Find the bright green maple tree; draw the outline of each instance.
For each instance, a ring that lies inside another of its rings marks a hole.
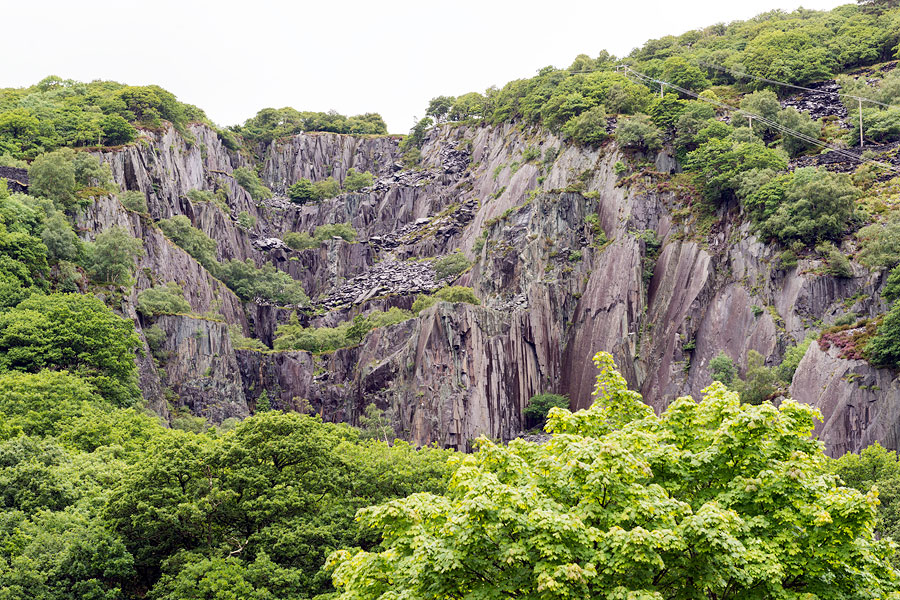
[[[359,512],[358,519],[384,536],[376,551],[334,552],[329,562],[342,600],[437,598],[606,598],[610,599],[767,598],[895,598],[899,579],[890,564],[893,542],[875,539],[877,495],[839,487],[828,467],[822,444],[810,437],[818,411],[787,399],[779,406],[741,404],[738,395],[716,382],[705,390],[703,401],[680,397],[659,417],[628,387],[606,352],[593,359],[600,370],[593,406],[577,413],[552,408],[546,428],[554,437],[544,446],[515,440],[506,447],[482,439],[478,452],[462,459],[445,495],[420,493]]]

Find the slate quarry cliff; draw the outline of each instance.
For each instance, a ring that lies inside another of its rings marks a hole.
[[[597,149],[575,147],[542,130],[501,127],[440,126],[429,131],[417,169],[403,167],[396,138],[310,133],[258,146],[255,157],[228,150],[212,129],[195,124],[189,140],[172,129],[145,134],[139,144],[100,154],[122,188],[146,192],[150,214],[128,212],[114,196],[96,202],[78,221],[85,240],[116,224],[127,228],[144,243],[133,290],[121,302],[120,311],[133,319],[140,332],[154,324],[165,332],[163,347],[139,357],[142,390],[149,406],[164,417],[185,409],[214,423],[251,414],[264,390],[274,409],[314,411],[326,420],[354,422],[371,402],[386,412],[400,438],[464,449],[479,435],[506,440],[524,430],[523,410],[531,395],[546,392],[567,393],[576,409],[589,405],[596,372],[590,359],[599,349],[611,352],[632,387],[659,411],[681,394],[695,396],[710,382],[708,362],[722,350],[742,365],[751,349],[777,364],[787,348],[846,313],[873,316],[885,310],[879,299],[883,276],[854,265],[854,277],[839,279],[820,274],[811,258],[788,270],[777,269],[776,250],[757,240],[734,206],[724,206],[717,224],[708,231],[689,216],[683,191],[668,183],[678,164],[664,151],[655,156],[627,155],[612,143]],[[272,264],[301,282],[313,303],[297,315],[305,325],[332,326],[374,309],[409,308],[416,296],[439,287],[430,260],[460,251],[474,264],[453,283],[473,287],[482,305],[438,303],[411,320],[370,331],[359,345],[324,354],[234,349],[228,330],[229,323],[270,346],[277,330],[296,310],[257,302],[243,302],[161,232],[153,221],[182,214],[218,243],[219,259],[237,258]],[[831,455],[856,450],[876,440],[894,449],[900,442],[900,388],[894,375],[813,344],[799,365],[791,390],[793,398],[819,406],[826,419],[819,432]],[[350,168],[375,174],[373,186],[302,207],[287,200],[286,189],[299,178],[343,180]],[[182,284],[194,314],[143,318],[134,309],[138,292],[170,280]],[[312,249],[293,251],[280,242],[285,232],[311,232],[317,225],[350,222],[359,234],[355,243],[333,238]],[[257,203],[231,176],[234,168],[256,165],[274,197]],[[189,190],[226,189],[228,211],[212,203],[190,201]],[[256,221],[252,227],[241,226],[236,216],[244,210]]]

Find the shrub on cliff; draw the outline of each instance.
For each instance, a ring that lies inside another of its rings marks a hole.
[[[253,200],[257,202],[270,198],[272,194],[271,190],[263,185],[257,173],[253,170],[247,167],[240,167],[233,170],[232,175],[237,183],[246,190]]]
[[[851,218],[859,192],[846,174],[834,173],[823,168],[797,168],[786,185],[784,199],[772,215],[760,224],[759,231],[763,237],[776,239],[785,244],[797,239],[810,246],[822,240],[838,240],[843,234]]]
[[[546,430],[556,435],[542,446],[518,440],[507,445],[480,438],[476,453],[462,457],[445,494],[421,493],[360,511],[357,519],[384,539],[380,547],[335,552],[328,561],[341,600],[387,597],[475,597],[642,598],[769,598],[808,595],[815,598],[890,597],[899,586],[890,559],[894,552],[891,541],[876,539],[877,496],[837,486],[820,443],[811,437],[818,410],[786,399],[779,407],[742,405],[737,395],[717,382],[707,388],[702,402],[680,397],[658,417],[616,371],[610,354],[598,353],[596,399],[591,408],[573,413],[561,408],[551,409]]]
[[[600,106],[596,106],[576,116],[571,118],[564,124],[561,130],[562,134],[578,144],[590,146],[598,145],[608,138],[606,130],[607,124],[605,107]]]
[[[134,260],[144,254],[141,241],[133,237],[130,232],[120,226],[114,226],[96,236],[95,240],[85,246],[91,279],[96,283],[124,286],[130,286],[132,282],[132,275],[135,269]]]
[[[372,173],[368,171],[363,172],[359,172],[354,168],[350,168],[345,176],[343,184],[345,191],[354,192],[372,185],[374,179]]]
[[[159,227],[169,239],[188,253],[209,271],[215,274],[217,267],[216,255],[217,247],[217,242],[192,225],[190,220],[185,215],[176,215],[167,219],[161,219],[158,223]]]
[[[441,280],[448,278],[454,278],[472,265],[462,253],[458,251],[440,258],[436,260],[432,263],[432,267],[435,273],[435,280]]]
[[[262,300],[281,305],[296,305],[305,306],[310,301],[301,284],[286,273],[268,264],[259,267],[250,259],[243,261],[232,259],[227,261],[220,263],[217,269],[217,275],[240,299],[247,301]]]
[[[119,194],[119,200],[126,209],[140,213],[147,213],[148,209],[146,195],[142,192],[138,190],[129,190]]]
[[[743,174],[758,169],[769,169],[775,172],[784,171],[787,167],[787,161],[784,154],[766,147],[762,142],[737,142],[729,138],[713,138],[688,154],[685,168],[695,174],[695,180],[709,201],[720,202],[734,195],[741,185]]]
[[[629,148],[633,148],[645,150],[651,152],[658,150],[662,147],[661,134],[659,130],[646,115],[639,115],[631,117],[625,118],[619,121],[616,131],[616,139],[621,146]]]
[[[136,307],[137,311],[147,317],[152,317],[165,314],[183,314],[191,312],[191,307],[185,298],[183,288],[173,281],[166,284],[144,290],[138,294]]]
[[[448,286],[441,289],[429,296],[420,294],[414,302],[411,308],[412,312],[418,315],[422,311],[433,305],[439,301],[443,301],[453,303],[465,303],[475,305],[480,305],[480,301],[475,294],[471,287],[459,286]]]

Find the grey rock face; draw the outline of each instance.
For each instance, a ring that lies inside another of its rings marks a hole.
[[[300,281],[315,304],[297,317],[304,326],[334,326],[370,311],[410,307],[416,295],[437,289],[430,260],[460,250],[473,264],[452,283],[473,287],[482,306],[437,304],[412,320],[371,331],[358,346],[324,354],[233,350],[223,323],[183,316],[162,317],[155,323],[167,333],[162,379],[149,357],[141,364],[142,384],[150,404],[164,414],[166,387],[178,398],[173,402],[215,421],[249,414],[264,389],[276,408],[317,412],[327,420],[354,422],[371,402],[391,416],[399,437],[465,449],[479,435],[508,440],[522,430],[522,410],[532,395],[544,392],[568,393],[574,409],[589,406],[596,373],[590,359],[599,350],[611,351],[630,385],[659,411],[681,394],[698,395],[709,382],[708,362],[721,350],[743,367],[752,349],[776,365],[786,350],[821,325],[848,313],[873,316],[886,309],[878,299],[883,279],[856,265],[849,280],[818,275],[811,257],[789,271],[775,269],[776,250],[757,241],[734,205],[722,207],[715,229],[701,232],[685,214],[685,203],[665,183],[678,166],[665,152],[656,157],[654,170],[620,176],[613,169],[617,161],[635,164],[613,144],[593,149],[571,146],[545,131],[498,127],[437,127],[428,134],[418,169],[403,169],[396,139],[306,133],[258,148],[264,181],[276,196],[256,204],[229,174],[247,160],[224,149],[214,132],[200,125],[190,128],[195,141],[189,144],[171,129],[116,153],[103,154],[120,185],[148,193],[150,219],[126,212],[113,197],[97,202],[79,222],[87,239],[111,225],[124,225],[144,241],[146,253],[139,263],[135,290],[121,308],[141,327],[151,326],[133,312],[136,293],[158,282],[177,281],[185,287],[194,313],[214,311],[268,345],[295,311],[257,303],[243,303],[154,227],[150,221],[182,213],[219,243],[219,257],[270,263]],[[894,447],[892,375],[811,349],[794,379],[794,396],[818,405],[827,418],[820,431],[833,454],[857,449],[876,439]],[[376,175],[372,187],[300,207],[282,196],[298,178],[343,180],[350,167]],[[313,232],[318,225],[347,222],[357,230],[357,243],[329,239],[316,248],[293,252],[280,241],[285,231]],[[223,190],[228,210],[187,198],[188,190]],[[849,369],[873,381],[862,393],[831,373]],[[241,210],[257,219],[250,230],[236,224]]]

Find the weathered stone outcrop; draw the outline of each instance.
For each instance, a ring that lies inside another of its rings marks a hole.
[[[835,346],[824,352],[817,343],[812,343],[796,370],[790,391],[793,399],[813,405],[822,412],[823,422],[817,424],[815,433],[824,443],[828,454],[836,457],[848,452],[856,452],[877,441],[887,448],[900,449],[900,384],[894,372],[875,368],[861,360],[849,360],[838,357],[839,351]]]
[[[778,269],[777,250],[758,241],[735,205],[722,206],[712,231],[693,220],[690,198],[668,186],[679,165],[670,154],[628,156],[611,142],[599,148],[576,147],[545,131],[508,125],[496,127],[442,126],[429,131],[417,169],[403,169],[396,138],[303,134],[257,147],[263,181],[276,195],[257,204],[230,176],[236,167],[251,166],[247,157],[227,151],[212,129],[196,124],[190,143],[171,129],[146,135],[147,141],[104,156],[121,186],[148,193],[150,219],[124,211],[114,198],[101,200],[80,220],[86,239],[116,223],[144,239],[146,253],[139,264],[135,294],[156,282],[177,281],[185,286],[194,312],[216,311],[268,345],[293,310],[241,301],[154,228],[149,221],[182,213],[219,243],[219,259],[237,258],[272,264],[302,283],[314,305],[297,315],[304,326],[334,326],[374,309],[409,308],[416,294],[436,288],[429,259],[460,251],[473,263],[454,283],[473,287],[483,306],[438,304],[410,321],[370,332],[359,346],[316,356],[303,352],[262,352],[231,349],[223,324],[202,320],[203,342],[192,339],[190,317],[163,317],[173,348],[160,380],[150,359],[142,359],[142,386],[163,413],[165,388],[175,391],[174,406],[187,406],[213,421],[248,413],[264,389],[275,407],[316,412],[328,420],[355,422],[367,404],[375,403],[392,418],[398,434],[414,441],[465,448],[478,434],[508,440],[522,428],[522,410],[531,395],[542,392],[568,393],[575,408],[588,406],[596,374],[590,359],[598,349],[612,352],[630,385],[659,411],[681,394],[695,395],[710,382],[708,362],[722,350],[743,368],[752,349],[776,365],[788,347],[845,314],[876,316],[886,310],[878,295],[884,279],[854,264],[854,277],[843,279],[822,275],[818,259],[804,255],[793,269]],[[875,370],[877,382],[865,391],[881,408],[859,412],[858,392],[835,380],[812,349],[798,371],[804,390],[828,390],[808,400],[830,410],[821,433],[836,454],[876,440],[896,445],[889,408],[892,373]],[[343,180],[350,167],[376,175],[372,187],[298,207],[283,194],[299,178]],[[287,231],[312,232],[320,225],[347,222],[357,230],[357,243],[329,239],[316,248],[293,252],[279,240]],[[219,190],[228,210],[187,198],[190,189]],[[236,223],[241,210],[257,220],[249,230]],[[134,293],[121,309],[144,326],[133,310]],[[621,175],[614,166],[621,161],[632,169]]]

